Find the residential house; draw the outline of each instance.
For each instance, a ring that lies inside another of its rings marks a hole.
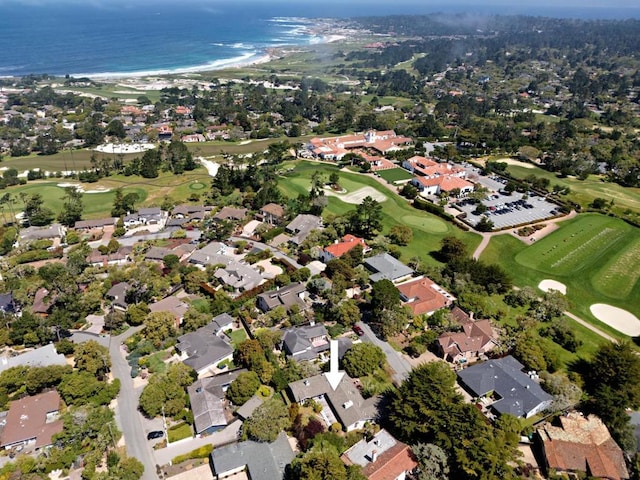
[[[364,239],[355,236],[350,234],[343,235],[342,241],[337,240],[334,244],[324,247],[320,254],[320,258],[322,262],[326,263],[335,258],[338,258],[347,253],[360,244],[363,250],[363,253],[367,253],[370,249],[367,245]]]
[[[305,299],[307,295],[306,286],[303,282],[295,282],[287,286],[266,292],[258,295],[256,304],[259,309],[266,313],[279,306],[283,306],[287,309],[289,309],[294,305],[298,305],[302,311],[307,308],[307,305]]]
[[[285,228],[286,232],[291,235],[289,241],[297,245],[302,244],[309,234],[314,230],[323,228],[323,219],[315,215],[305,214],[298,214]]]
[[[32,313],[42,316],[46,316],[49,314],[55,303],[56,298],[55,294],[51,295],[49,291],[43,287],[41,287],[36,291],[32,305],[31,309]]]
[[[88,232],[94,230],[104,230],[105,227],[114,227],[119,219],[115,217],[109,217],[107,218],[92,220],[84,220],[76,221],[74,225],[74,230]]]
[[[133,288],[129,283],[125,282],[119,282],[111,287],[106,294],[106,298],[111,301],[111,305],[116,309],[122,311],[126,311],[128,307],[128,304],[126,300],[127,293]]]
[[[394,283],[399,283],[409,278],[414,274],[414,270],[404,264],[392,256],[387,253],[382,253],[365,259],[364,262],[365,267],[372,272],[369,278],[372,282],[375,282],[384,279],[390,280]]]
[[[309,378],[290,383],[288,387],[288,393],[292,402],[301,403],[309,399],[314,399],[324,406],[320,415],[328,428],[335,422],[340,423],[347,432],[363,428],[366,423],[376,419],[378,411],[377,406],[379,398],[374,396],[367,399],[363,398],[358,387],[358,383],[345,374],[334,391],[324,373]]]
[[[202,248],[193,252],[189,258],[189,263],[205,267],[208,265],[227,265],[232,259],[226,255],[228,246],[222,243],[214,241],[208,244]]]
[[[0,436],[0,448],[9,449],[20,447],[34,448],[37,450],[52,444],[52,436],[63,431],[63,422],[58,417],[61,400],[57,391],[53,390],[47,392],[17,400],[11,402],[4,428]]]
[[[298,361],[305,360],[313,360],[323,353],[328,351],[330,347],[329,338],[326,328],[321,324],[295,327],[285,330],[282,339],[283,347],[286,354]]]
[[[136,213],[129,214],[124,217],[124,223],[125,227],[130,228],[139,226],[154,225],[159,225],[163,226],[167,218],[167,213],[162,211],[159,207],[152,207],[148,208],[140,208]]]
[[[609,431],[602,421],[594,415],[585,416],[578,412],[571,412],[558,418],[559,426],[547,424],[537,430],[537,435],[541,443],[543,457],[548,470],[553,470],[558,474],[578,478],[586,477],[613,480],[622,480],[630,478],[625,462],[624,453],[611,436]]]
[[[552,396],[544,391],[534,379],[536,375],[532,373],[523,373],[524,366],[511,355],[500,359],[491,360],[465,368],[457,373],[459,383],[464,388],[474,397],[483,397],[490,395],[495,399],[490,408],[498,414],[506,413],[518,417],[528,418],[541,412],[550,406],[553,400]]]
[[[260,208],[258,214],[256,215],[256,219],[260,220],[270,225],[277,225],[281,224],[284,220],[285,216],[285,212],[284,208],[280,205],[273,203],[269,203]]]
[[[182,322],[184,315],[190,306],[183,302],[175,296],[169,296],[157,302],[153,303],[149,305],[149,309],[151,313],[158,312],[169,312],[173,314],[176,320],[176,325],[179,326]]]
[[[19,239],[19,244],[25,244],[33,241],[42,240],[61,240],[66,234],[66,228],[62,225],[58,223],[55,223],[48,226],[41,227],[35,226],[31,226],[20,230]]]
[[[91,266],[96,267],[106,267],[110,265],[123,265],[131,261],[131,257],[130,256],[134,248],[130,246],[121,246],[116,252],[107,254],[101,253],[98,249],[92,250],[90,254],[86,258],[87,263]]]
[[[180,262],[185,260],[196,250],[196,246],[190,243],[188,239],[184,239],[182,243],[172,248],[159,247],[155,246],[151,247],[145,254],[144,258],[146,261],[163,262],[165,257],[168,255],[173,255],[177,256]]]
[[[212,217],[216,220],[240,221],[246,218],[247,212],[247,208],[238,208],[226,206],[219,211]]]
[[[187,388],[194,420],[194,427],[196,434],[209,434],[225,428],[233,417],[230,411],[227,409],[228,403],[225,397],[225,393],[230,385],[244,369],[239,369],[210,377],[198,379],[192,385]]]
[[[209,325],[211,326],[212,330],[215,335],[221,335],[225,332],[232,329],[234,325],[235,321],[233,317],[227,313],[223,313],[213,318]]]
[[[212,322],[192,332],[187,333],[179,337],[176,349],[179,352],[181,361],[195,370],[199,376],[213,371],[217,365],[226,360],[231,360],[233,356],[233,349],[228,339],[223,332],[220,332],[217,323]]]
[[[414,316],[421,315],[430,315],[440,309],[450,306],[456,298],[430,279],[426,277],[422,277],[396,286],[400,292],[400,297],[403,303],[410,308]]]
[[[13,292],[8,292],[0,295],[0,312],[7,314],[12,314],[16,313],[18,309],[12,293]]]
[[[257,287],[266,281],[258,270],[252,266],[232,260],[228,262],[226,266],[219,268],[214,272],[214,276],[223,284],[231,287],[237,292],[242,292],[250,290]]]
[[[437,340],[437,344],[440,352],[444,359],[450,362],[461,364],[469,362],[479,358],[497,346],[498,337],[491,325],[490,321],[485,319],[474,321],[470,319],[468,321],[460,322],[462,326],[462,331],[456,332],[446,332],[440,335]]]
[[[286,466],[294,459],[295,455],[285,433],[281,432],[276,440],[272,443],[263,443],[252,441],[246,441],[215,448],[211,454],[211,461],[215,478],[219,480],[246,471],[248,478],[258,480],[283,480]]]
[[[48,344],[46,345],[26,352],[16,356],[8,356],[4,355],[0,357],[0,373],[10,368],[18,366],[39,367],[43,367],[55,365],[65,366],[67,363],[64,355],[58,353],[53,344]]]
[[[186,219],[192,221],[198,221],[204,218],[212,211],[213,207],[209,206],[182,204],[184,205],[179,205],[173,208],[171,212],[171,217],[176,218],[182,219]]]
[[[365,437],[347,450],[341,457],[345,465],[358,465],[362,474],[369,480],[404,480],[418,465],[410,447],[391,436],[386,430],[382,429],[368,441]]]

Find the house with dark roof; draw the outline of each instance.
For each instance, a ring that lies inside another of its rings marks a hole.
[[[358,465],[362,474],[369,480],[404,480],[408,473],[412,472],[418,465],[410,447],[391,436],[386,430],[382,429],[369,440],[364,438],[345,451],[341,458],[347,466]]]
[[[392,256],[385,252],[365,259],[364,264],[367,269],[372,272],[369,278],[372,282],[375,282],[386,278],[394,283],[399,283],[409,278],[414,274],[414,270],[404,264]]]
[[[350,234],[345,234],[341,241],[336,240],[335,243],[323,248],[320,254],[320,260],[325,263],[326,263],[333,259],[338,258],[347,253],[360,244],[364,254],[371,250],[367,245],[364,239]]]
[[[455,297],[427,277],[424,277],[406,282],[396,286],[400,292],[400,296],[402,303],[410,308],[414,316],[421,315],[431,315],[436,311],[450,306],[456,299]]]
[[[285,228],[286,232],[291,235],[289,241],[296,245],[301,245],[304,241],[313,230],[324,228],[322,218],[315,215],[307,214],[298,214]]]
[[[218,323],[211,322],[193,332],[187,333],[179,337],[176,349],[179,352],[181,361],[195,370],[200,375],[208,373],[214,369],[218,364],[226,360],[231,360],[233,356],[233,348],[224,333],[218,333]]]
[[[225,332],[233,328],[235,320],[232,316],[225,312],[213,318],[209,325],[215,335],[221,335]]]
[[[261,443],[253,441],[246,441],[216,448],[211,452],[211,462],[216,479],[223,479],[246,470],[248,478],[256,480],[279,480],[283,479],[286,467],[293,459],[295,455],[285,433],[281,432],[276,440],[272,443]]]
[[[491,395],[495,400],[489,407],[498,414],[508,413],[514,416],[528,418],[541,412],[551,405],[553,397],[542,389],[534,379],[536,375],[524,373],[524,366],[511,356],[476,364],[462,370],[457,373],[459,384],[474,397],[484,397]]]
[[[287,355],[298,361],[315,359],[320,355],[329,350],[330,346],[329,337],[326,328],[321,324],[316,324],[290,328],[284,331],[282,341],[284,350]]]
[[[66,233],[66,227],[58,223],[54,223],[48,226],[31,226],[20,230],[19,237],[19,244],[25,244],[33,241],[42,240],[49,240],[62,239]]]
[[[0,448],[9,449],[22,446],[38,449],[51,445],[53,436],[63,431],[63,422],[57,418],[61,400],[57,391],[54,390],[16,400],[11,402],[4,428],[0,436]]]
[[[225,428],[233,417],[228,407],[228,403],[225,397],[225,393],[229,386],[238,376],[245,369],[239,369],[210,377],[198,379],[192,385],[187,388],[194,420],[194,427],[196,434],[208,434]]]
[[[119,282],[111,287],[106,293],[105,297],[111,301],[114,308],[122,311],[126,311],[128,307],[128,304],[126,300],[126,294],[133,288],[130,284],[126,282]]]
[[[258,214],[256,215],[256,219],[264,222],[270,225],[279,225],[284,221],[285,213],[284,207],[280,205],[273,203],[269,203],[260,208]]]
[[[14,299],[12,292],[8,292],[0,295],[0,312],[7,314],[14,314],[17,310],[17,306]]]
[[[91,220],[80,220],[75,222],[74,226],[74,230],[79,231],[103,230],[106,227],[113,226],[114,228],[119,218],[113,217],[108,217],[106,218]]]
[[[377,405],[379,400],[377,396],[364,399],[358,387],[358,383],[345,374],[335,390],[331,386],[324,373],[308,378],[290,383],[287,390],[291,401],[301,403],[309,399],[314,399],[324,406],[321,415],[327,427],[336,422],[340,423],[347,432],[363,428],[366,423],[372,421],[377,417],[378,411]]]
[[[626,465],[623,452],[611,436],[609,431],[602,421],[594,415],[585,416],[578,412],[571,412],[558,418],[559,425],[546,424],[537,430],[537,436],[541,443],[542,451],[547,470],[552,469],[560,475],[565,474],[571,477],[580,478],[586,477],[613,480],[624,480],[630,478]]]
[[[305,301],[307,294],[305,282],[295,282],[287,286],[266,292],[258,295],[256,304],[259,309],[266,313],[279,306],[283,306],[287,309],[289,309],[294,305],[298,305],[302,311],[308,307]]]
[[[42,287],[36,291],[31,309],[32,313],[42,316],[47,316],[51,311],[56,301],[55,294],[50,296],[50,292],[46,288]]]
[[[98,267],[106,267],[109,265],[122,265],[127,263],[132,260],[130,256],[134,248],[130,246],[121,246],[115,253],[104,254],[97,249],[91,251],[89,255],[86,258],[87,263],[91,266]]]

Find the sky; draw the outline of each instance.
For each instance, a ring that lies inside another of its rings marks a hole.
[[[635,0],[538,0],[534,4],[542,6],[567,7],[600,7],[604,8],[617,7],[640,8],[640,2]],[[117,5],[131,4],[131,0],[0,0],[0,5],[29,5],[33,6],[44,5],[77,4],[103,6],[107,7]],[[405,5],[415,5],[421,8],[428,7],[431,3],[435,6],[446,4],[457,5],[490,5],[512,7],[522,6],[522,0],[492,0],[481,2],[475,2],[471,0],[450,0],[446,1],[440,0],[399,0],[395,2]],[[227,0],[188,0],[188,3],[214,6],[225,4]],[[379,4],[389,4],[388,0],[347,0],[352,4],[372,5]],[[135,4],[175,3],[174,0],[136,0]],[[285,4],[287,3],[299,4],[305,0],[261,0],[265,2]],[[324,4],[343,4],[345,0],[322,0]],[[234,0],[235,4],[248,3],[256,3],[256,0]],[[310,2],[316,2],[316,0],[306,0]]]

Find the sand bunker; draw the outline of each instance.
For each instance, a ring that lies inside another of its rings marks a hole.
[[[197,160],[199,160],[201,164],[205,167],[208,173],[211,177],[215,177],[217,174],[220,165],[218,163],[208,160],[203,157],[198,157]]]
[[[632,337],[640,336],[640,319],[631,313],[623,309],[605,304],[594,304],[590,306],[591,313],[599,320],[603,322],[622,333]]]
[[[124,154],[128,154],[139,153],[155,148],[155,145],[149,143],[139,144],[114,144],[110,143],[108,144],[102,144],[95,148],[96,151],[104,153]]]
[[[359,189],[353,192],[346,194],[340,194],[333,191],[329,189],[325,189],[325,194],[329,196],[334,196],[338,198],[346,203],[355,204],[361,204],[363,199],[368,196],[372,197],[375,201],[381,202],[385,201],[387,197],[373,187],[366,186]]]
[[[61,188],[66,188],[70,187],[75,188],[78,192],[83,193],[89,194],[102,193],[107,193],[112,189],[108,188],[99,186],[94,189],[90,190],[84,190],[83,186],[79,184],[71,183],[60,183],[56,185]]]
[[[549,292],[550,290],[554,290],[566,295],[566,285],[560,282],[554,280],[546,279],[539,283],[538,288],[545,292]]]
[[[506,163],[510,165],[520,166],[521,167],[530,169],[534,169],[535,167],[534,165],[529,163],[520,161],[512,158],[501,158],[494,161],[504,163]]]

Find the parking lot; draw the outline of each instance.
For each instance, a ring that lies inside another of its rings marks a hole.
[[[542,197],[532,193],[528,195],[516,192],[514,192],[510,195],[504,195],[496,192],[489,194],[488,198],[482,202],[489,209],[484,213],[478,216],[473,213],[478,206],[470,203],[458,204],[458,208],[467,214],[466,221],[471,225],[476,225],[480,220],[482,216],[487,216],[494,224],[494,229],[502,229],[517,225],[537,222],[546,218],[553,217],[558,215],[558,206]]]

